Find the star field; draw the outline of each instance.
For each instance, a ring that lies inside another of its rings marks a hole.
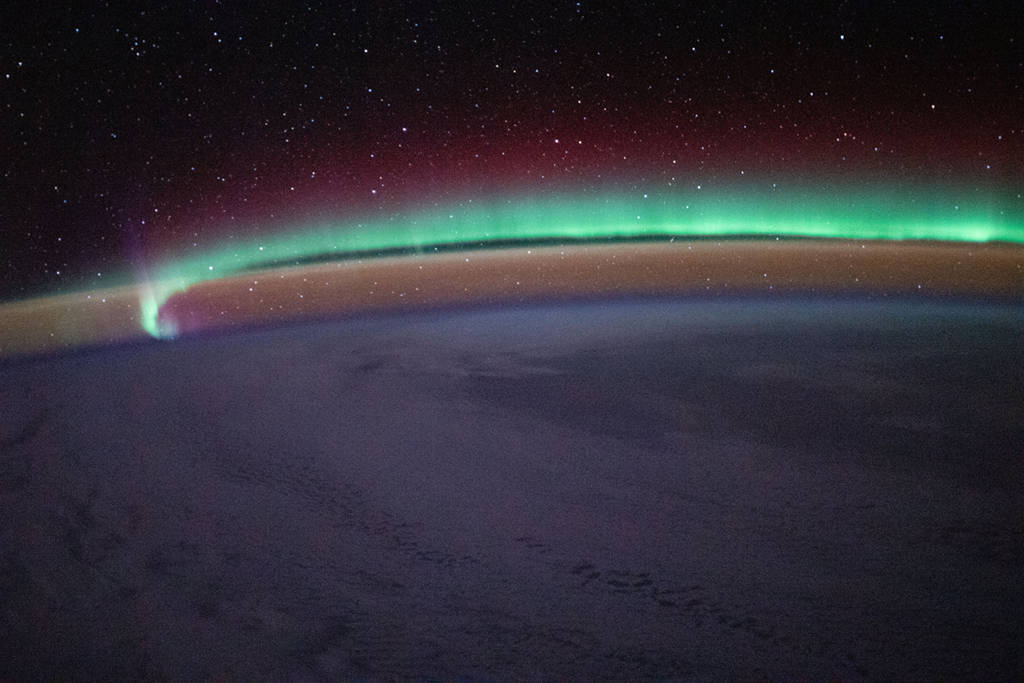
[[[1012,4],[913,3],[882,7],[859,3],[813,7],[731,2],[691,7],[635,2],[625,9],[574,1],[521,5],[449,2],[441,6],[313,3],[255,8],[217,3],[153,6],[12,7],[0,29],[0,214],[5,246],[0,259],[0,300],[140,278],[171,253],[186,260],[232,244],[247,246],[298,226],[446,210],[513,196],[549,201],[567,194],[588,198],[718,192],[739,186],[759,192],[811,187],[822,198],[868,185],[899,195],[906,188],[950,188],[970,202],[994,202],[1011,217],[1021,213],[1024,170],[1024,57],[1020,14]]]

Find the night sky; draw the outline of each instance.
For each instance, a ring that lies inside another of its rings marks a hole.
[[[313,219],[379,218],[503,197],[709,191],[723,187],[783,189],[796,182],[825,196],[861,187],[885,187],[894,193],[949,188],[1020,203],[1024,184],[1024,15],[1015,3],[843,2],[817,7],[797,3],[599,4],[585,0],[550,3],[308,3],[258,8],[249,3],[184,2],[122,8],[103,3],[9,7],[0,30],[0,300],[103,284],[144,271],[163,253],[199,253],[215,244],[245,243]]]

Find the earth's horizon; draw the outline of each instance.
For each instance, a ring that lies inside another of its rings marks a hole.
[[[1017,244],[846,239],[676,238],[658,241],[521,245],[507,248],[471,247],[446,252],[350,258],[222,273],[199,262],[170,280],[130,282],[111,287],[54,293],[0,304],[0,358],[52,354],[83,347],[100,347],[154,336],[167,338],[219,330],[243,330],[307,320],[332,320],[357,314],[496,305],[515,305],[538,301],[693,295],[782,297],[809,294],[1014,302],[1024,301],[1024,250]]]

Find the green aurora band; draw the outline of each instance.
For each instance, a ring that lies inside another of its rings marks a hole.
[[[419,253],[439,247],[477,247],[489,244],[686,237],[790,237],[883,240],[934,240],[968,242],[1000,241],[1024,244],[1024,203],[1017,197],[934,191],[874,191],[834,193],[743,191],[739,192],[602,196],[578,195],[544,199],[506,199],[483,202],[466,201],[446,209],[421,210],[360,221],[327,222],[248,241],[228,241],[205,251],[167,260],[157,267],[140,289],[141,327],[155,338],[175,337],[174,323],[159,319],[159,309],[171,296],[198,283],[274,265],[332,258],[369,257],[379,253]]]

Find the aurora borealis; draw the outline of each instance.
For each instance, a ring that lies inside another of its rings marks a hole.
[[[511,7],[307,4],[261,8],[183,6],[122,11],[113,8],[12,11],[0,42],[0,76],[6,92],[0,198],[5,247],[0,265],[0,303],[104,291],[114,286],[138,289],[137,326],[154,337],[173,336],[173,323],[160,320],[161,305],[201,283],[277,267],[454,250],[616,241],[727,238],[804,238],[1021,244],[1024,209],[1024,66],[1012,13],[990,4],[969,10],[955,3],[929,3],[927,8],[850,6],[796,9],[771,3],[727,2],[698,7],[642,2],[620,12],[576,1]]]
[[[638,238],[753,237],[809,237],[866,240],[923,240],[1024,243],[1024,218],[1011,205],[992,199],[961,199],[938,193],[919,193],[909,198],[890,192],[850,192],[844,195],[824,197],[804,192],[695,193],[686,198],[674,195],[627,197],[509,199],[502,201],[467,203],[448,209],[397,215],[383,221],[326,223],[270,235],[244,244],[236,241],[179,259],[170,259],[155,271],[142,290],[140,325],[154,337],[172,336],[177,332],[158,323],[159,309],[172,293],[183,291],[194,284],[273,265],[297,264],[316,260],[371,257],[382,252],[421,253],[442,247],[589,241]]]

